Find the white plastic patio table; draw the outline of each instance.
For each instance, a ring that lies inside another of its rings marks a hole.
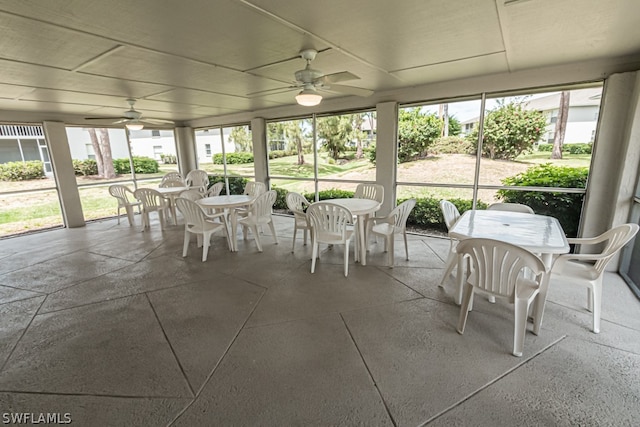
[[[235,208],[240,207],[248,207],[253,203],[254,197],[246,195],[224,195],[220,196],[207,197],[197,200],[198,204],[205,208],[212,209],[225,210],[229,216],[231,231],[231,249],[233,253],[237,251],[236,233],[237,225],[237,217],[235,213]]]
[[[372,214],[380,209],[381,203],[371,199],[355,198],[341,198],[337,199],[331,199],[323,200],[323,202],[328,202],[336,204],[346,208],[350,210],[352,214],[358,217],[357,224],[358,251],[356,251],[356,261],[360,261],[362,265],[366,265],[366,247],[365,224],[364,224],[366,216]]]
[[[177,225],[177,218],[176,213],[175,200],[180,193],[190,188],[185,186],[183,187],[163,187],[155,188],[155,190],[159,192],[162,196],[168,199],[170,204],[170,208],[174,224]]]
[[[449,235],[453,238],[460,240],[471,238],[488,238],[502,241],[519,246],[539,255],[546,266],[550,269],[553,263],[553,255],[568,253],[570,248],[563,230],[557,219],[549,216],[516,212],[491,210],[471,210],[463,213],[454,225],[449,231]],[[547,279],[543,283],[544,288],[540,290],[540,299],[536,303],[535,311],[541,315],[544,310],[548,285]],[[462,285],[464,275],[460,274],[462,266],[458,266],[458,290]],[[462,301],[456,301],[458,305]]]

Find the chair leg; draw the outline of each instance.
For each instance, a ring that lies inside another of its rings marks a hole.
[[[255,225],[251,227],[252,233],[253,231],[255,241],[259,252],[262,252],[262,248],[261,244],[257,225]]]
[[[308,232],[307,228],[302,229],[303,231],[303,243],[306,247],[307,243],[307,233],[308,235],[307,230]]]
[[[211,233],[204,232],[202,235],[203,243],[202,262],[204,262],[207,260],[208,252],[210,245]]]
[[[457,260],[457,253],[453,251],[450,251],[447,259],[445,263],[445,270],[443,275],[438,286],[440,287],[444,287],[444,283],[449,276],[452,272]]]
[[[117,212],[117,224],[120,224],[120,211],[121,207],[119,206],[118,205]]]
[[[516,299],[514,302],[514,336],[513,355],[521,358],[523,349],[524,339],[526,332],[526,328],[529,305],[529,301],[522,299]]]
[[[592,331],[597,334],[600,332],[601,309],[602,299],[602,275],[599,280],[593,284],[592,292],[593,294],[592,303],[593,301],[593,327]]]
[[[389,268],[393,268],[394,266],[394,250],[395,252],[394,243],[394,234],[392,234],[385,237],[389,241],[388,245],[385,243],[388,247],[389,248],[388,253],[388,262]]]
[[[457,330],[458,334],[463,334],[465,328],[469,310],[469,305],[471,301],[473,294],[474,290],[473,286],[467,283],[464,290],[464,294],[463,299],[461,305],[458,325]]]
[[[318,242],[315,241],[315,238],[314,241],[312,243],[313,247],[312,252],[312,256],[311,273],[313,274],[315,270],[316,261],[317,257],[318,249]]]
[[[403,233],[404,240],[405,246],[406,258],[407,262],[409,259],[408,246],[408,242],[406,232],[406,230],[404,230]]]
[[[349,251],[349,245],[350,241],[348,239],[345,243],[344,262],[344,274],[346,278],[348,275],[348,271]]]
[[[298,227],[294,225],[293,242],[292,247],[292,251],[290,252],[294,253],[295,249],[296,238],[297,232]],[[305,235],[305,244],[306,242],[306,233]]]
[[[126,206],[125,209],[127,215],[128,221],[130,226],[134,226],[134,217],[133,208],[130,206]],[[118,215],[118,223],[120,222],[120,218]]]
[[[185,257],[187,256],[188,248],[190,241],[190,232],[185,228],[184,241],[183,248],[183,252],[182,256]]]
[[[269,223],[269,226],[271,230],[276,246],[278,244],[278,240],[276,232],[273,221],[272,219]]]

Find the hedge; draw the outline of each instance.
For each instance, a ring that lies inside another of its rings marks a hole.
[[[16,162],[9,162],[0,164],[0,181],[20,181],[43,178],[44,176],[43,163],[40,161],[20,161]]]
[[[498,190],[498,197],[505,202],[527,204],[538,214],[552,216],[558,219],[568,237],[576,237],[582,209],[584,194],[534,191],[508,190]],[[501,183],[511,186],[525,186],[571,188],[585,188],[589,169],[585,167],[571,167],[555,166],[549,163],[545,163],[528,169],[524,172],[515,176],[504,178]]]
[[[98,171],[97,162],[93,159],[89,159],[83,160],[73,159],[72,161],[74,172],[76,176],[82,176],[97,175]]]
[[[571,143],[569,144],[563,144],[562,152],[572,154],[592,154],[592,144],[588,143]],[[545,144],[538,144],[538,152],[552,152],[553,148],[553,144],[543,143]]]
[[[158,173],[159,171],[159,166],[157,161],[151,158],[147,157],[139,157],[135,156],[132,157],[134,168],[135,173],[145,174]],[[125,158],[115,159],[113,161],[114,169],[116,174],[127,174],[131,173],[129,159]]]
[[[236,153],[226,153],[226,164],[245,164],[254,162],[254,158],[253,153],[241,152]],[[218,153],[212,156],[212,160],[214,164],[223,164],[223,157],[222,153]]]
[[[243,194],[246,184],[249,180],[245,178],[241,177],[232,177],[234,176],[228,178],[229,182],[229,186],[230,194],[235,195],[239,194]],[[218,182],[224,182],[224,176],[217,176],[209,175],[209,187],[214,184]],[[222,195],[226,195],[226,188],[224,187],[220,194]]]

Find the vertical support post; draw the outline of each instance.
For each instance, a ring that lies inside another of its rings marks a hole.
[[[398,144],[397,138],[398,132],[398,104],[395,102],[384,102],[376,105],[377,117],[376,160],[376,183],[384,187],[384,198],[382,206],[380,210],[380,215],[386,215],[395,207],[396,197],[397,160]]]

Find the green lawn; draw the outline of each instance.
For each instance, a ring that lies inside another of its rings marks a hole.
[[[4,192],[38,188],[51,188],[55,183],[49,179],[30,181],[14,182],[0,182],[0,236],[63,224],[56,191],[52,190],[35,193],[13,194],[1,194]],[[399,180],[409,182],[431,182],[453,184],[470,184],[473,180],[476,157],[468,155],[440,155],[440,156],[399,165]],[[483,159],[481,163],[480,183],[498,185],[503,177],[512,176],[540,163],[550,162],[567,166],[590,166],[590,155],[567,155],[561,160],[550,161],[548,153],[535,153],[521,156],[512,162]],[[78,184],[102,182],[104,186],[80,188],[81,202],[86,220],[115,216],[117,203],[107,192],[109,181],[100,181],[93,177],[78,177]],[[335,162],[329,161],[321,154],[318,165],[319,178],[375,181],[375,166],[365,159]],[[470,199],[473,193],[468,189],[430,187],[398,186],[398,197],[425,197]],[[297,165],[297,155],[269,160],[270,176],[276,176],[311,179],[313,175],[313,164]],[[274,184],[289,191],[305,192],[314,190],[313,181],[302,181],[277,178],[272,180]],[[243,175],[250,176],[254,174],[253,164],[245,165],[229,165],[227,169],[230,175]],[[175,170],[175,165],[163,165],[162,172],[157,174],[137,175],[138,179],[158,178],[170,170]],[[495,190],[480,190],[479,199],[488,203],[493,202]],[[321,188],[353,189],[356,184],[322,183]],[[221,173],[222,165],[205,164],[200,167],[211,173]],[[153,186],[158,184],[158,179],[140,182],[138,186]],[[120,176],[117,180],[123,180],[131,176]],[[304,158],[311,160],[311,155]]]

